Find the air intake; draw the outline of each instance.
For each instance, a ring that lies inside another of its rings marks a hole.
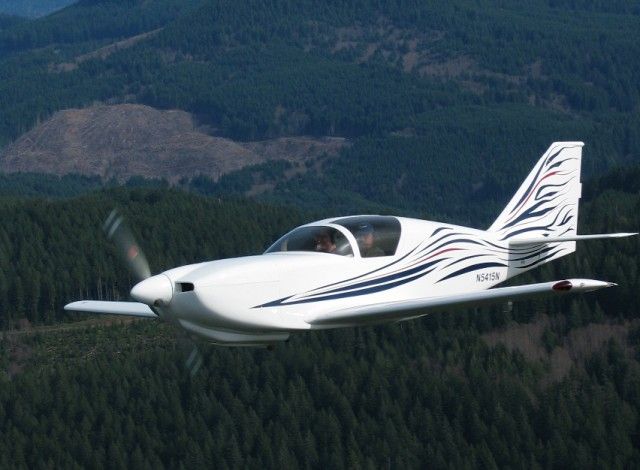
[[[176,291],[179,292],[184,292],[193,291],[194,289],[194,285],[195,284],[186,282],[184,283],[176,283]]]

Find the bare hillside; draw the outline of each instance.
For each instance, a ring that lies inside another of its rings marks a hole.
[[[83,109],[70,109],[61,111],[19,138],[0,155],[0,172],[37,172],[61,175],[75,173],[123,180],[135,175],[151,178],[164,178],[172,182],[200,174],[216,179],[226,173],[251,165],[279,159],[298,163],[324,156],[335,156],[348,141],[338,138],[289,137],[257,142],[237,142],[224,138],[211,136],[200,130],[191,114],[178,110],[162,111],[143,105],[124,104],[111,106],[95,106]]]

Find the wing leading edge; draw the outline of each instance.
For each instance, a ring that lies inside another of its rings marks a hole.
[[[64,309],[67,311],[72,311],[90,313],[95,313],[119,315],[149,318],[158,318],[158,316],[153,312],[149,306],[138,302],[95,301],[89,300],[82,300],[65,305]]]
[[[361,324],[403,320],[427,314],[432,312],[477,306],[511,300],[519,300],[555,294],[560,295],[571,293],[582,293],[613,286],[617,284],[597,280],[585,279],[570,279],[564,280],[518,286],[495,288],[482,291],[462,294],[451,296],[425,298],[406,301],[399,301],[353,307],[319,315],[306,320],[311,325],[321,327],[355,326]]]

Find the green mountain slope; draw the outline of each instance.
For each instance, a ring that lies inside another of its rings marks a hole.
[[[127,298],[132,281],[101,231],[101,224],[113,207],[120,207],[128,215],[151,262],[152,271],[156,272],[181,265],[205,260],[260,253],[281,234],[302,222],[300,213],[295,210],[239,201],[222,203],[217,199],[200,197],[166,189],[114,189],[94,193],[73,199],[52,201],[40,199],[0,199],[0,211],[4,220],[11,220],[0,231],[0,308],[3,326],[8,327],[21,317],[38,322],[67,318],[60,308],[71,299],[92,296],[107,299]]]
[[[37,17],[45,15],[60,9],[74,2],[76,0],[0,0],[0,14],[6,14],[24,17]]]
[[[17,319],[26,318],[33,322],[51,321],[63,318],[62,306],[69,301],[81,298],[126,298],[132,282],[100,230],[102,221],[113,207],[121,207],[130,219],[151,262],[152,271],[156,272],[183,264],[204,260],[260,253],[280,235],[302,222],[341,214],[338,207],[327,207],[322,211],[306,214],[294,208],[199,196],[162,187],[158,188],[117,188],[90,193],[80,197],[58,200],[34,198],[0,198],[0,216],[11,223],[0,226],[0,308],[2,323],[5,327],[14,325]],[[581,244],[579,254],[534,271],[533,278],[550,279],[580,276],[608,279],[622,284],[615,291],[597,295],[607,313],[634,318],[635,299],[640,288],[637,259],[640,240],[635,238],[616,242],[596,242]],[[637,168],[628,173],[614,173],[600,180],[585,183],[585,196],[580,213],[580,233],[632,232],[638,230],[640,199],[635,182],[639,172]],[[90,190],[94,180],[69,179],[47,181],[50,194],[58,194],[62,184],[70,193]],[[484,213],[466,214],[472,225],[479,226]],[[24,186],[27,193],[33,191],[28,179]],[[595,310],[594,305],[586,310],[587,319]],[[589,189],[592,184],[597,190],[596,195]],[[450,214],[447,218],[463,224]],[[145,181],[131,182],[141,186]]]
[[[58,109],[85,106],[94,102],[138,102],[161,108],[178,108],[192,112],[216,134],[242,140],[306,134],[346,136],[355,142],[344,158],[332,160],[298,178],[274,178],[265,197],[313,206],[320,199],[350,210],[368,199],[373,207],[391,207],[395,210],[433,214],[476,212],[479,208],[466,209],[482,194],[495,198],[483,221],[506,199],[538,155],[554,140],[585,140],[585,175],[598,174],[608,167],[640,160],[640,90],[634,73],[639,68],[640,20],[636,7],[625,3],[595,4],[533,0],[526,2],[405,2],[380,6],[375,2],[317,4],[313,2],[222,2],[164,2],[82,2],[42,19],[21,23],[0,32],[0,144],[9,142]],[[247,171],[231,177],[250,187],[235,192],[252,193]],[[223,183],[210,191],[223,191],[229,183]],[[453,212],[441,199],[452,200]]]
[[[635,467],[640,461],[639,435],[640,331],[637,308],[639,239],[582,244],[577,254],[533,272],[529,279],[584,275],[619,281],[620,287],[566,301],[517,304],[512,307],[442,314],[400,324],[295,335],[289,343],[269,351],[202,346],[206,363],[193,379],[183,366],[186,354],[169,325],[144,321],[111,325],[97,318],[87,321],[5,331],[0,339],[0,433],[0,466],[225,467],[277,468],[298,466],[344,468],[391,466],[470,467],[536,466],[583,468],[589,465]],[[0,228],[0,293],[4,326],[24,316],[34,322],[53,320],[61,314],[59,305],[76,296],[122,297],[131,283],[112,249],[98,233],[100,220],[115,202],[125,210],[155,270],[205,258],[258,252],[278,233],[310,217],[293,211],[254,203],[200,197],[171,190],[118,189],[67,200],[5,199],[0,206],[3,219],[14,221]],[[613,173],[586,186],[581,231],[633,230],[640,225],[639,168],[632,171]]]
[[[582,244],[576,254],[521,277],[518,281],[584,276],[619,282],[616,289],[561,302],[537,302],[429,317],[404,324],[298,335],[274,352],[204,347],[205,365],[193,380],[183,367],[185,355],[169,326],[145,321],[113,325],[63,314],[61,305],[76,298],[125,298],[132,281],[99,229],[113,205],[122,208],[156,271],[196,260],[259,253],[281,233],[302,222],[341,212],[398,212],[478,226],[488,224],[552,140],[585,140],[584,171],[593,178],[616,164],[628,167],[585,182],[580,232],[637,231],[640,224],[639,82],[640,12],[635,2],[563,0],[415,2],[205,1],[90,0],[31,22],[0,18],[0,146],[7,144],[57,110],[103,103],[133,102],[192,111],[212,133],[242,140],[302,134],[346,136],[353,143],[341,157],[314,162],[292,178],[288,165],[276,162],[242,170],[214,182],[200,177],[182,183],[191,189],[216,196],[208,198],[138,179],[130,183],[153,187],[92,190],[104,184],[91,178],[24,175],[0,178],[0,324],[0,468],[80,467],[411,468],[636,468],[640,466],[640,326],[637,314],[639,238]],[[234,199],[262,188],[264,203]]]
[[[300,2],[206,2],[202,5],[166,0],[158,6],[136,1],[117,5],[110,2],[83,2],[51,17],[21,25],[2,35],[0,45],[10,53],[53,45],[63,57],[106,38],[119,39],[162,28],[157,34],[140,44],[109,56],[107,60],[94,60],[72,73],[78,86],[97,78],[107,96],[98,96],[88,88],[80,95],[86,99],[122,98],[125,92],[148,104],[177,107],[206,114],[228,134],[246,138],[283,131],[273,117],[277,106],[284,107],[284,113],[301,113],[309,121],[299,131],[353,135],[403,128],[424,111],[461,102],[499,103],[510,100],[544,108],[571,110],[582,113],[636,110],[639,89],[633,75],[638,58],[638,17],[620,6],[618,14],[550,8],[542,2],[525,2],[499,8],[487,2],[458,1],[443,5],[416,3],[382,7],[366,2],[356,8],[346,2],[328,5]],[[60,91],[53,82],[43,93],[56,96]],[[55,58],[33,50],[41,59],[56,62]],[[372,48],[373,52],[360,55],[362,49]]]
[[[7,438],[0,441],[0,465],[15,467],[156,467],[277,468],[312,467],[347,468],[409,467],[452,468],[550,467],[567,468],[639,466],[638,431],[640,369],[637,323],[631,335],[616,333],[622,325],[606,324],[573,329],[570,334],[559,336],[550,353],[530,338],[526,354],[520,349],[511,350],[502,343],[520,339],[518,335],[482,335],[460,317],[433,317],[409,325],[300,336],[273,352],[227,348],[205,350],[206,362],[195,380],[183,369],[181,353],[175,349],[171,332],[156,324],[143,323],[7,337],[0,344],[3,363],[15,366],[13,379],[0,379],[0,430]],[[544,322],[531,325],[544,330]],[[563,360],[563,370],[554,366]]]

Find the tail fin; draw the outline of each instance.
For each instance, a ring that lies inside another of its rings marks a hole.
[[[576,235],[577,231],[578,207],[581,194],[580,171],[583,142],[554,142],[544,154],[500,215],[487,231],[495,233],[498,240],[508,240],[513,238],[566,237]],[[567,241],[565,246],[564,255],[575,250],[575,241]]]

